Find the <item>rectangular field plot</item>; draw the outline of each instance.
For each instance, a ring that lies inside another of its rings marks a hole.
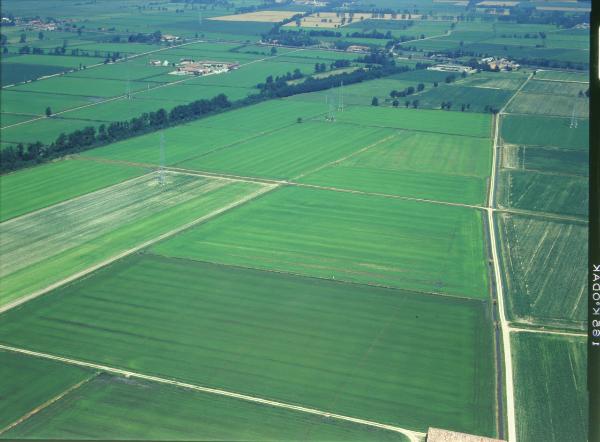
[[[463,79],[457,80],[455,84],[463,86],[470,86],[482,88],[500,89],[516,91],[526,78],[524,74],[517,72],[487,72],[483,71],[479,73],[470,75]]]
[[[500,207],[520,209],[576,216],[584,218],[588,216],[589,190],[588,178],[584,176],[555,174],[526,170],[508,170],[500,170],[497,201]]]
[[[566,336],[552,336],[534,333],[512,333],[515,386],[517,435],[519,441],[528,442],[546,441],[551,442],[586,442],[588,438],[588,397],[586,385],[586,339]]]
[[[502,157],[503,167],[521,170],[529,170],[560,174],[588,176],[589,172],[589,155],[587,151],[577,150],[569,150],[558,148],[548,148],[533,146],[503,146]]]
[[[506,143],[542,146],[549,146],[570,149],[587,150],[589,147],[589,119],[578,119],[577,128],[570,128],[571,118],[565,118],[549,117],[529,115],[503,115],[501,122],[501,136]]]
[[[519,113],[558,116],[570,117],[575,109],[575,115],[579,118],[587,118],[589,115],[589,99],[583,98],[553,94],[526,93],[520,92],[510,104],[506,111],[510,113]]]
[[[423,431],[430,425],[485,435],[494,434],[494,384],[491,325],[487,302],[438,296],[331,281],[141,254],[130,257],[77,282],[0,315],[0,341],[70,357],[207,386]]]
[[[485,265],[481,214],[473,209],[394,199],[385,197],[293,187],[286,187],[214,220],[209,224],[193,229],[155,246],[155,251],[166,255],[267,269],[286,271],[325,278],[332,278],[364,283],[384,284],[404,288],[478,298],[488,298],[487,270]]]
[[[0,408],[0,439],[5,438],[4,431],[27,414],[63,393],[71,387],[91,376],[92,372],[79,367],[67,366],[57,362],[40,359],[0,350]]]
[[[115,164],[109,164],[86,161],[65,160],[50,163],[0,176],[0,222],[6,220],[96,190],[145,173],[144,169]]]
[[[392,138],[356,155],[310,174],[300,180],[307,183],[362,191],[469,204],[480,204],[485,201],[486,184],[490,169],[491,157],[491,141],[482,138],[466,137],[429,133],[402,131]]]
[[[336,114],[337,121],[341,123],[350,123],[362,126],[370,126],[387,127],[401,129],[410,129],[420,131],[469,136],[484,138],[491,137],[491,118],[489,114],[464,113],[460,112],[443,112],[436,110],[398,108],[367,106],[354,106]]]
[[[441,109],[441,103],[451,103],[451,109],[459,111],[464,109],[473,112],[489,112],[487,107],[498,109],[502,108],[513,94],[510,90],[487,88],[462,86],[456,85],[440,85],[437,87],[430,88],[419,94],[406,98],[411,102],[415,99],[419,101],[419,106],[434,109]],[[401,99],[402,104],[405,99]]]
[[[280,130],[226,147],[180,164],[181,167],[242,175],[284,179],[291,179],[370,145],[374,145],[395,136],[395,130],[369,127],[363,128],[311,121],[286,127]]]
[[[584,72],[578,73],[580,72],[554,71],[545,71],[541,70],[536,72],[536,78],[541,79],[555,80],[564,81],[574,81],[582,83],[589,83],[589,74]]]
[[[588,86],[583,84],[572,82],[546,81],[540,80],[531,80],[523,87],[522,91],[527,93],[561,95],[571,97],[578,97],[580,93],[584,93],[588,88]]]
[[[95,101],[89,97],[83,96],[63,95],[59,93],[39,93],[19,91],[12,89],[3,90],[0,98],[1,102],[2,112],[22,114],[43,116],[47,107],[50,106],[53,114],[67,109],[92,103]]]
[[[150,174],[124,182],[0,224],[0,247],[3,251],[3,259],[0,265],[0,276],[3,280],[0,292],[1,305],[28,293],[45,287],[99,262],[205,215],[261,189],[258,184],[167,173],[161,186],[157,174]]]
[[[583,328],[586,320],[587,308],[585,293],[586,289],[587,235],[587,225],[580,223],[551,221],[544,219],[503,213],[498,215],[502,254],[502,260],[508,294],[509,315],[514,321],[554,326]]]
[[[408,442],[408,438],[399,433],[292,411],[215,395],[210,395],[177,387],[103,374],[6,433],[7,438],[60,439],[77,437],[81,439],[186,440],[301,440],[309,435],[311,439],[334,441],[391,441]]]
[[[273,100],[261,104],[201,119],[197,121],[166,129],[162,132],[165,139],[165,163],[171,165],[247,140],[260,136],[285,126],[295,125],[297,118],[309,118],[323,111],[322,107],[313,103],[294,102],[287,100]],[[161,164],[160,149],[160,134],[151,133],[108,145],[82,153],[82,156],[154,164]]]

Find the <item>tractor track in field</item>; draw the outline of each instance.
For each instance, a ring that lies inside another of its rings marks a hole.
[[[279,187],[278,185],[271,185],[265,184],[259,189],[211,212],[178,227],[139,244],[98,263],[84,269],[34,292],[16,299],[0,306],[0,314],[10,310],[49,292],[57,288],[74,281],[116,261],[181,232],[215,217],[229,210],[239,206]]]
[[[338,414],[316,409],[272,400],[219,389],[182,382],[172,379],[165,378],[98,364],[20,348],[1,344],[0,349],[13,352],[60,362],[71,365],[90,368],[131,378],[135,378],[158,383],[172,385],[187,389],[236,399],[259,404],[315,415],[334,420],[339,420],[400,433],[404,435],[412,442],[420,442],[427,436],[423,433],[387,424]]]

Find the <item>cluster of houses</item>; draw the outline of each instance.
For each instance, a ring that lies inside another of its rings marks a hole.
[[[151,60],[149,65],[166,67],[172,65],[177,69],[169,73],[173,75],[188,75],[203,76],[224,73],[238,68],[240,63],[204,60],[197,61],[188,58],[184,58],[177,63],[171,63],[167,60]]]
[[[489,66],[490,69],[495,70],[506,71],[510,71],[519,69],[520,65],[513,61],[505,58],[487,57],[488,58],[483,58],[480,62]]]

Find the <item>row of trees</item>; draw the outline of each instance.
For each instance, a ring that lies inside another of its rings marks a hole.
[[[101,145],[128,138],[148,132],[179,124],[230,108],[232,104],[223,93],[209,100],[204,99],[195,101],[189,104],[176,106],[168,112],[162,108],[154,112],[145,113],[129,120],[100,125],[97,129],[91,126],[76,130],[67,134],[61,133],[53,143],[45,144],[38,142],[26,144],[20,143],[15,147],[10,146],[3,148],[0,152],[0,170],[4,171],[13,170],[36,162],[40,162],[63,155],[77,152]],[[52,115],[49,107],[46,111],[46,115]]]
[[[342,60],[340,59],[330,63],[329,68],[330,69],[332,70],[337,69],[348,67],[352,64],[350,60]],[[322,73],[328,71],[328,66],[324,63],[316,63],[315,65],[314,72],[317,73]]]
[[[261,96],[271,98],[285,97],[298,94],[320,91],[329,89],[340,86],[340,84],[348,85],[379,78],[404,72],[411,70],[408,66],[395,66],[389,65],[375,67],[368,69],[361,68],[351,72],[347,72],[322,78],[309,77],[303,82],[296,84],[289,84],[285,81],[275,81],[268,87],[261,89]]]
[[[396,90],[392,90],[389,94],[391,98],[398,98],[405,97],[411,95],[415,93],[415,87],[411,86],[408,87],[401,91]],[[420,92],[424,90],[425,86],[422,82],[417,85],[416,91]]]

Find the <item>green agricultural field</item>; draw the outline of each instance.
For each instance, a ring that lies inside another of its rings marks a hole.
[[[45,115],[45,109],[49,106],[54,113],[91,103],[98,101],[90,98],[91,97],[54,94],[18,91],[12,87],[8,89],[3,89],[0,96],[2,112],[32,115]]]
[[[31,64],[7,63],[3,60],[0,64],[0,86],[12,85],[36,79],[43,76],[46,76],[55,74],[69,70],[71,68],[64,66],[40,65]]]
[[[586,282],[585,278],[587,257],[587,226],[583,223],[552,221],[547,219],[503,213],[498,215],[501,250],[508,296],[508,312],[511,319],[517,322],[534,323],[542,325],[583,328],[587,317]]]
[[[523,170],[529,170],[560,174],[567,174],[584,176],[588,176],[589,172],[589,155],[587,151],[573,150],[568,150],[557,148],[547,148],[527,146],[519,146],[514,148],[505,146],[503,152],[503,160],[508,156],[510,157],[511,167]]]
[[[3,141],[15,143],[30,143],[41,142],[45,144],[51,144],[62,133],[69,133],[75,130],[84,128],[88,126],[96,126],[100,124],[96,121],[82,120],[74,120],[57,116],[50,118],[43,118],[33,121],[3,129],[0,131]]]
[[[114,143],[82,153],[83,157],[95,158],[161,165],[160,145],[161,141],[161,133],[164,138],[164,156],[165,164],[170,165],[233,144],[259,135],[236,130],[230,130],[203,126],[198,121],[166,129],[160,133],[156,132],[143,135]]]
[[[79,367],[67,366],[57,362],[32,357],[0,350],[0,408],[0,438],[4,438],[3,432],[11,425],[30,412],[63,393],[68,389],[92,375],[92,373]]]
[[[588,397],[586,385],[586,339],[564,336],[553,336],[530,333],[514,333],[512,337],[513,351],[513,364],[515,376],[515,388],[517,435],[519,441],[528,442],[546,441],[551,442],[561,442],[565,441],[584,442],[588,441]]]
[[[295,187],[286,187],[222,216],[203,226],[188,231],[156,246],[154,251],[170,256],[185,257],[222,263],[293,272],[307,275],[365,283],[383,284],[403,288],[484,299],[488,297],[487,269],[485,265],[481,215],[477,210],[381,197]]]
[[[373,126],[441,133],[452,135],[461,135],[485,138],[489,138],[491,134],[491,116],[487,114],[466,113],[458,112],[441,112],[437,110],[394,108],[377,106],[354,106],[336,114],[337,122],[342,123],[349,123],[359,126]]]
[[[400,103],[404,104],[404,100],[412,101],[419,100],[419,107],[435,109],[441,109],[442,102],[450,102],[452,105],[451,109],[459,111],[464,110],[475,112],[489,112],[488,107],[499,109],[503,107],[513,94],[514,92],[509,90],[442,84],[436,87],[426,89],[421,93],[405,98],[400,99]]]
[[[76,197],[145,173],[144,169],[115,164],[109,164],[87,161],[62,160],[0,176],[0,221],[2,221]]]
[[[507,112],[512,113],[519,113],[543,115],[570,117],[575,109],[575,115],[579,118],[588,118],[589,114],[589,100],[586,98],[579,98],[576,96],[567,96],[555,94],[537,94],[520,92],[507,108]]]
[[[325,112],[329,109],[325,100],[330,100],[338,107],[341,99],[344,107],[351,105],[370,105],[373,97],[378,97],[381,104],[386,100],[391,102],[390,92],[394,90],[403,90],[411,86],[416,89],[418,83],[411,81],[404,81],[392,79],[379,79],[350,85],[332,90],[295,95],[289,99],[292,100],[317,102],[322,104],[322,108]]]
[[[165,163],[170,165],[203,155],[214,150],[221,149],[254,138],[259,137],[286,126],[297,125],[297,118],[309,118],[327,111],[313,103],[305,103],[286,100],[273,100],[256,105],[204,118],[197,121],[174,127],[162,131],[165,141]],[[81,156],[143,163],[160,164],[160,133],[150,133],[84,152]],[[255,118],[262,122],[259,126]]]
[[[68,201],[0,224],[0,247],[3,251],[3,259],[0,265],[0,276],[4,280],[0,292],[0,303],[3,304],[49,285],[169,231],[215,211],[262,189],[258,184],[167,173],[161,186],[157,174],[148,174]]]
[[[183,168],[229,173],[237,175],[263,177],[281,179],[291,179],[310,172],[331,162],[365,148],[376,145],[396,136],[395,130],[378,128],[363,128],[334,124],[323,121],[319,122],[311,121],[289,126],[262,136],[245,141],[199,156],[192,160],[177,164]]]
[[[307,183],[362,191],[469,204],[484,204],[486,196],[486,182],[490,172],[491,156],[491,142],[482,138],[467,137],[418,132],[401,131],[393,138],[345,160],[312,173],[300,180]]]
[[[0,126],[3,128],[15,124],[30,120],[37,117],[19,114],[18,114],[0,113]]]
[[[577,216],[585,219],[588,215],[589,187],[587,177],[572,175],[565,175],[542,173],[526,170],[508,170],[500,170],[499,179],[498,194],[497,198],[499,206],[528,210]]]
[[[527,115],[504,115],[501,121],[501,134],[503,139],[506,143],[556,147],[568,149],[573,149],[588,150],[589,142],[589,121],[587,118],[578,120],[578,124],[577,128],[570,128],[571,118],[562,118]]]
[[[31,92],[61,94],[70,96],[74,95],[79,96],[96,97],[100,97],[104,98],[123,95],[127,92],[128,85],[127,81],[115,80],[106,80],[94,79],[94,81],[69,75],[65,75],[17,86],[11,89],[12,91]],[[131,82],[129,85],[131,92],[141,89],[145,89],[147,85]]]
[[[587,84],[589,81],[589,74],[582,72],[551,71],[545,71],[541,70],[536,73],[536,78],[541,79],[553,80],[564,81],[574,81]]]
[[[584,94],[588,89],[588,85],[572,82],[549,81],[539,80],[531,80],[523,87],[522,91],[526,93],[539,94],[545,94],[566,96],[574,98],[579,96],[580,93]]]
[[[235,399],[195,392],[178,387],[107,375],[101,375],[5,434],[9,438],[59,439],[74,438],[154,440],[298,440],[306,438],[333,441],[396,441],[407,442],[408,438],[399,433],[267,406],[259,405]]]
[[[483,71],[476,74],[472,74],[463,79],[460,79],[455,82],[456,85],[478,87],[482,88],[501,89],[515,91],[522,84],[526,77],[522,72],[487,72]]]
[[[430,425],[490,436],[495,433],[494,373],[489,305],[484,302],[387,289],[147,255],[135,255],[87,278],[0,316],[0,340],[7,343],[198,384],[301,405],[423,431]]]

